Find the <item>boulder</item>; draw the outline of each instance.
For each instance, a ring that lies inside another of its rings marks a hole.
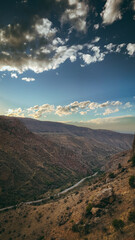
[[[115,197],[113,189],[110,187],[108,188],[106,188],[100,191],[95,198],[93,202],[95,206],[95,207],[99,208],[103,208],[107,206],[108,204],[112,204],[112,203],[115,199]]]
[[[97,208],[93,207],[91,210],[92,214],[95,215],[96,215],[96,214],[99,210],[99,208]]]

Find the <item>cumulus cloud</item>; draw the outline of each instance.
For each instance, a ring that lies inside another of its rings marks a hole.
[[[78,2],[78,0],[68,0],[68,4],[72,6],[73,5],[77,4]]]
[[[88,43],[75,45],[67,45],[68,38],[62,39],[58,36],[59,32],[48,19],[44,18],[35,17],[29,27],[25,26],[25,27],[19,24],[10,24],[0,29],[0,47],[1,51],[0,60],[0,71],[15,71],[19,73],[22,73],[27,70],[31,70],[36,73],[40,73],[44,71],[52,70],[56,69],[68,59],[72,62],[76,61],[78,57],[79,58],[84,61],[85,65],[81,63],[81,66],[85,66],[87,64],[99,62],[104,60],[105,56],[109,52],[114,45],[113,43],[106,45],[107,52],[101,50],[100,47],[95,45],[100,39],[98,36],[94,39],[92,44]],[[85,9],[87,3],[83,2],[76,1],[76,5],[75,3],[70,10],[74,11],[79,4],[80,8],[78,15],[81,14],[82,9]],[[128,53],[131,56],[134,52],[134,44],[129,43],[127,47]],[[120,53],[120,49],[125,45],[120,44],[115,47],[115,51]],[[23,78],[22,80],[26,81],[30,81],[30,79]],[[80,6],[85,6],[84,8]],[[75,21],[73,16],[73,21]]]
[[[74,113],[79,111],[79,109],[83,109],[87,108],[87,107],[90,102],[91,101],[86,101],[80,102],[76,101],[72,103],[71,103],[68,105],[64,106],[60,106],[60,105],[56,107],[55,115],[56,114],[60,116],[60,117],[64,115],[71,115],[74,111]]]
[[[21,73],[29,69],[35,72],[40,72],[51,69],[55,68],[54,63],[56,59],[53,61],[55,53],[57,58],[56,50],[59,45],[63,45],[65,41],[55,36],[58,29],[52,27],[52,22],[45,18],[41,18],[36,17],[30,27],[24,27],[19,24],[10,24],[0,29],[0,46],[1,50],[0,63],[0,71],[6,71],[4,70],[12,71],[16,71]]]
[[[125,43],[124,43],[117,45],[116,50],[117,53],[120,53],[122,48],[125,46]]]
[[[86,101],[84,101],[80,102],[76,101],[74,102],[69,104],[65,106],[60,106],[60,105],[56,107],[55,114],[59,115],[60,117],[64,115],[72,115],[70,114],[79,112],[82,116],[83,115],[87,114],[88,111],[98,109],[104,108],[109,106],[109,107],[113,106],[111,107],[120,106],[122,103],[119,101],[108,101],[101,103]],[[109,114],[115,112],[116,110],[115,111],[110,109],[110,113],[109,112],[109,110],[107,110],[105,115]],[[86,111],[81,111],[84,110]]]
[[[22,109],[20,108],[16,108],[18,109],[8,109],[8,111],[6,115],[12,117],[24,117],[24,114]]]
[[[117,106],[123,105],[122,104],[122,102],[118,101],[105,101],[107,102],[99,103],[95,102],[91,102],[88,106],[89,109],[94,110],[94,109],[107,107],[114,106],[112,107]]]
[[[114,113],[119,112],[119,109],[117,108],[113,110],[114,109],[107,108],[103,114],[104,116],[107,115]]]
[[[132,106],[130,102],[126,102],[128,103],[125,103],[124,108],[126,109],[127,108],[131,108]]]
[[[80,102],[76,101],[72,103],[68,106],[71,106],[71,108],[79,108],[83,109],[87,107],[89,105],[90,101],[84,101]]]
[[[61,105],[57,106],[55,113],[56,114],[60,116],[60,117],[64,115],[71,115],[72,113],[70,110],[70,106],[59,106]]]
[[[80,114],[82,115],[86,115],[87,113],[87,111],[81,111]]]
[[[76,56],[74,55],[73,54],[70,58],[71,63],[72,62],[76,61]]]
[[[90,49],[93,51],[93,55],[91,54],[82,54],[80,55],[83,60],[86,64],[89,64],[102,61],[104,60],[105,54],[100,52],[100,47],[98,46],[94,46]]]
[[[24,81],[29,82],[35,81],[35,78],[31,78],[25,77],[21,79]]]
[[[11,73],[11,78],[18,78],[17,74],[15,73]]]
[[[116,45],[112,43],[110,43],[104,46],[108,51],[109,49],[109,52],[114,52],[114,49]]]
[[[0,46],[3,50],[0,58],[0,71],[6,71],[4,70],[12,71],[16,71],[21,73],[27,70],[32,70],[37,73],[54,69],[58,68],[60,64],[64,63],[68,58],[72,62],[76,60],[77,55],[78,51],[82,50],[82,49],[87,46],[83,45],[78,45],[66,46],[67,39],[62,39],[56,35],[57,29],[53,27],[51,22],[48,19],[42,18],[43,19],[35,18],[33,23],[30,28],[23,29],[23,27],[19,24],[9,25],[0,30]]]
[[[97,111],[93,113],[96,113],[99,109],[100,111],[100,115],[104,114],[103,115],[105,116],[119,111],[118,107],[122,106],[123,109],[130,108],[131,106],[130,102],[124,103],[123,103],[119,101],[108,101],[100,103],[96,102],[94,102],[87,100],[89,101],[80,101],[82,102],[75,101],[70,103],[70,104],[63,106],[60,105],[56,106],[48,104],[38,105],[33,106],[23,110],[21,108],[13,109],[9,109],[8,112],[8,116],[23,116],[23,118],[25,114],[25,117],[29,116],[34,118],[38,118],[45,117],[50,113],[58,115],[59,117],[66,116],[78,113],[79,114],[83,116],[84,115],[91,111]],[[101,110],[105,109],[105,111],[104,112]]]
[[[122,19],[122,16],[120,8],[123,1],[124,0],[107,0],[105,4],[104,9],[101,14],[101,15],[103,19],[103,24],[107,25],[111,24],[117,20],[120,19],[118,20]]]
[[[114,53],[112,52],[116,53],[120,53],[123,47],[127,45],[125,43],[117,44],[119,45],[111,43],[110,43],[106,45],[104,45],[104,49],[105,47],[107,51],[105,54],[110,53]]]
[[[41,35],[39,36],[46,38],[44,39],[49,39],[53,37],[56,33],[57,32],[56,28],[52,28],[52,24],[51,21],[47,20],[49,19],[43,18],[42,19],[38,19],[35,24],[34,29],[36,30],[37,34]]]
[[[28,115],[34,118],[39,118],[43,116],[45,117],[45,114],[48,113],[52,113],[54,110],[54,105],[46,104],[44,104],[40,106],[38,105],[36,105],[27,109],[28,113]]]
[[[129,55],[132,56],[135,52],[135,44],[131,43],[130,42],[127,46],[127,50]]]
[[[80,32],[84,32],[85,33],[87,28],[86,27],[86,20],[89,8],[89,7],[85,2],[85,1],[73,0],[69,0],[69,6],[71,6],[71,8],[66,9],[61,18],[61,22],[62,24],[69,23],[72,27],[72,29],[75,29]]]

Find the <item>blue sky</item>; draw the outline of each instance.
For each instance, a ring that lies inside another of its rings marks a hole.
[[[135,132],[135,30],[135,1],[121,0],[94,1],[82,0],[23,0],[11,1],[7,0],[2,2],[0,12],[0,114],[9,116],[28,117],[50,121],[58,121],[95,128],[104,128],[124,132]]]

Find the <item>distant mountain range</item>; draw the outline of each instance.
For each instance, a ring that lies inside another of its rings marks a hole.
[[[2,207],[22,201],[35,199],[49,190],[61,187],[65,187],[68,183],[76,182],[77,180],[98,170],[108,162],[111,155],[131,148],[133,136],[129,134],[124,134],[103,130],[94,130],[87,128],[78,127],[61,123],[41,121],[23,118],[14,118],[2,116],[0,118],[0,206]]]

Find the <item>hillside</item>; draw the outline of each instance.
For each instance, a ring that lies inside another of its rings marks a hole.
[[[31,240],[69,240],[67,239],[76,240],[103,240],[135,240],[135,181],[131,183],[130,179],[134,177],[135,179],[135,168],[133,165],[133,159],[131,163],[131,151],[128,151],[117,156],[117,163],[112,169],[111,166],[109,172],[105,173],[91,180],[88,180],[85,184],[64,196],[59,199],[51,200],[47,203],[39,206],[28,206],[24,205],[20,206],[15,210],[10,210],[7,212],[1,212],[0,215],[1,228],[0,233],[3,240],[11,239],[24,240],[22,239]]]
[[[107,146],[106,147],[108,148],[108,146],[112,149],[117,152],[130,149],[132,144],[133,138],[134,137],[130,134],[124,134],[107,130],[103,130],[99,129],[100,130],[95,130],[88,128],[83,127],[79,127],[72,125],[65,124],[57,122],[54,122],[42,121],[26,118],[20,118],[20,119],[30,131],[51,139],[51,140],[70,147],[70,145],[74,145],[77,141],[82,139],[83,142],[83,138],[88,141],[89,141],[89,146],[93,145],[93,146],[98,144],[102,146],[102,148],[103,148],[102,144]]]
[[[58,144],[63,150],[63,147],[71,151],[75,152],[77,157],[77,161],[82,161],[84,169],[87,166],[89,174],[89,169],[93,169],[95,171],[105,165],[109,161],[110,163],[110,156],[123,151],[123,150],[127,150],[131,148],[132,143],[133,139],[133,136],[129,134],[123,134],[111,131],[105,130],[94,130],[89,128],[79,127],[71,125],[55,122],[40,121],[32,119],[21,118],[20,120],[25,124],[29,130],[41,136],[45,139],[52,141],[54,144]]]
[[[53,189],[60,188],[66,188],[67,185],[71,185],[79,179],[98,170],[108,162],[110,155],[114,154],[126,149],[130,148],[133,137],[132,135],[121,134],[102,130],[97,131],[85,128],[80,128],[64,124],[50,123],[50,127],[48,127],[47,123],[29,119],[25,119],[21,120],[17,118],[0,117],[0,197],[0,206],[2,207],[14,204],[18,202],[40,198],[43,193],[49,192]],[[47,124],[48,133],[43,132],[40,135],[34,124],[39,128],[42,123],[44,126],[44,131]],[[56,129],[55,125],[59,126],[59,130]],[[52,134],[50,134],[51,128],[52,130]],[[31,130],[36,133],[32,133]],[[58,130],[60,134],[57,134]],[[67,129],[69,129],[67,134]]]
[[[0,120],[0,183],[0,206],[4,206],[13,204],[19,201],[23,201],[27,199],[34,199],[38,197],[42,194],[47,191],[67,184],[71,182],[77,181],[77,179],[85,174],[86,169],[84,169],[81,163],[76,161],[76,157],[74,153],[64,148],[62,149],[57,145],[48,140],[44,140],[44,139],[30,132],[18,119],[14,118],[1,117]]]

